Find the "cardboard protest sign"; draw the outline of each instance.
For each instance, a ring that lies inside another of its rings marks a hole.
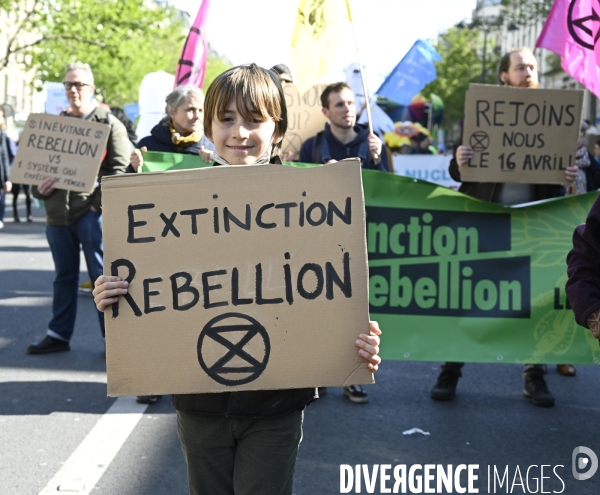
[[[99,167],[103,157],[110,129],[108,125],[70,117],[45,114],[30,114],[20,138],[18,151],[10,175],[10,181],[16,183],[38,185],[50,176],[55,179],[54,188],[63,189],[81,192],[91,192],[95,186]]]
[[[285,84],[283,88],[285,96],[288,115],[288,128],[282,144],[282,152],[288,152],[299,153],[302,143],[306,140],[324,129],[325,124],[327,120],[323,114],[320,96],[326,85],[316,85],[310,88],[304,95],[300,95],[295,84]]]
[[[463,144],[473,148],[474,156],[467,164],[461,167],[461,177],[463,181],[484,182],[515,182],[537,184],[560,184],[565,182],[565,169],[574,164],[576,145],[580,127],[583,96],[583,91],[516,88],[511,87],[471,84],[466,94]]]
[[[364,208],[360,163],[355,159],[321,167],[303,169],[277,165],[220,167],[107,177],[102,180],[105,272],[130,281],[130,292],[106,312],[108,395],[113,396],[294,388],[372,383],[373,378],[366,361],[357,355],[356,338],[368,329],[368,300]]]

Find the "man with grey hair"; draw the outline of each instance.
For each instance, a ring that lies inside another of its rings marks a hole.
[[[45,202],[47,221],[46,233],[55,265],[55,274],[52,314],[45,337],[39,343],[30,345],[27,349],[28,354],[42,354],[70,350],[70,340],[74,330],[77,306],[80,252],[81,247],[85,257],[90,279],[95,281],[103,272],[102,216],[100,184],[102,177],[123,173],[129,163],[129,149],[127,132],[123,124],[111,114],[109,108],[99,105],[93,97],[95,89],[92,71],[88,64],[77,63],[69,65],[63,82],[70,108],[64,115],[110,125],[110,132],[94,190],[90,194],[53,188],[53,179],[49,178],[33,189],[33,195]],[[98,312],[101,330],[104,337],[104,313]]]

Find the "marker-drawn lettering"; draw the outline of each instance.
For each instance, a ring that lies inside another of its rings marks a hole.
[[[128,274],[125,279],[130,285],[136,274],[136,269],[131,261],[124,259],[118,259],[111,263],[111,276],[119,276],[118,269],[125,266],[128,270]],[[142,316],[142,313],[129,292],[123,295],[123,296],[137,317]],[[112,317],[115,318],[119,316],[119,301],[118,301],[112,305]]]
[[[134,228],[141,227],[147,225],[147,221],[143,220],[139,221],[135,221],[134,216],[134,211],[138,210],[153,209],[155,206],[155,204],[139,204],[128,206],[128,232],[127,243],[147,243],[156,241],[155,237],[147,237],[135,238]]]

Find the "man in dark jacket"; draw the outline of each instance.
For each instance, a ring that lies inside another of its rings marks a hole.
[[[389,171],[387,152],[381,140],[374,134],[370,134],[366,127],[355,122],[357,118],[354,93],[346,83],[341,82],[327,86],[321,95],[322,111],[329,121],[325,126],[324,130],[304,142],[301,148],[299,161],[303,163],[327,163],[353,157],[359,157],[363,168],[384,171]]]
[[[70,104],[70,116],[110,125],[110,131],[104,157],[99,170],[96,186],[91,193],[85,193],[54,189],[52,178],[47,179],[38,186],[33,188],[33,194],[36,198],[44,200],[47,218],[46,234],[54,260],[56,273],[53,298],[53,313],[46,335],[39,343],[30,345],[26,351],[31,354],[41,354],[71,350],[69,343],[74,329],[77,305],[80,246],[83,250],[91,280],[96,280],[103,272],[102,212],[100,184],[102,177],[123,173],[129,162],[129,149],[127,132],[122,123],[111,114],[109,109],[97,105],[93,99],[95,89],[92,71],[89,65],[77,63],[68,65],[64,81],[66,94]],[[101,329],[104,337],[104,314],[98,312]]]
[[[473,156],[472,148],[461,144],[456,150],[454,157],[450,164],[449,171],[453,180],[463,183],[458,190],[463,193],[484,200],[505,205],[514,205],[561,196],[564,194],[562,185],[552,184],[492,183],[462,182],[461,180],[461,166],[467,163]],[[500,63],[498,77],[501,85],[524,88],[538,88],[538,66],[534,54],[527,48],[521,48],[505,54]],[[537,406],[552,407],[555,401],[543,377],[545,369],[541,364],[526,364],[523,372],[524,384],[523,395]],[[431,397],[436,400],[450,400],[454,398],[457,382],[462,375],[461,370],[464,363],[447,362],[442,364],[442,370],[431,392]],[[565,182],[571,182],[577,177],[578,167],[568,167],[565,174]],[[563,374],[574,375],[574,367],[570,365],[558,365],[564,368]],[[575,143],[565,145],[575,147]]]

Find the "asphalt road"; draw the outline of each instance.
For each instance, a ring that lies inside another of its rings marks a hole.
[[[428,397],[439,367],[436,363],[385,362],[376,376],[377,383],[369,388],[370,402],[366,405],[350,404],[339,389],[331,389],[305,412],[304,435],[298,458],[294,491],[296,495],[340,494],[340,465],[367,465],[370,473],[374,465],[396,465],[452,464],[478,465],[476,486],[480,493],[515,493],[540,493],[540,466],[545,464],[543,492],[579,495],[599,494],[600,472],[587,481],[576,481],[571,471],[572,451],[579,446],[586,446],[600,455],[600,401],[599,392],[600,368],[579,366],[577,378],[563,378],[551,367],[547,380],[558,402],[552,409],[536,408],[522,397],[521,369],[516,365],[466,365],[455,402],[437,404]],[[91,433],[112,415],[106,413],[118,400],[106,396],[104,350],[91,297],[81,296],[71,352],[39,356],[26,355],[25,347],[43,337],[51,311],[53,264],[44,233],[43,211],[35,210],[35,223],[12,224],[9,213],[0,237],[0,495],[34,495],[42,493],[97,493],[125,495],[178,495],[187,493],[186,470],[176,433],[174,409],[168,397],[140,412],[127,411],[124,417],[136,418],[130,434],[124,436],[119,444],[114,426],[103,431],[97,448]],[[50,481],[76,457],[84,464],[96,451],[108,451],[111,444],[114,452],[97,465],[78,470],[97,469],[97,479],[91,486],[63,481],[59,492]],[[488,466],[503,474],[509,469],[503,487],[488,485]],[[410,428],[419,428],[428,434],[403,435]],[[368,493],[363,478],[359,492],[354,487],[351,493]],[[378,479],[373,493],[383,493]],[[132,401],[119,404],[135,408]],[[383,487],[393,488],[393,479]],[[92,442],[92,450],[81,449]],[[460,482],[466,484],[465,471]]]

